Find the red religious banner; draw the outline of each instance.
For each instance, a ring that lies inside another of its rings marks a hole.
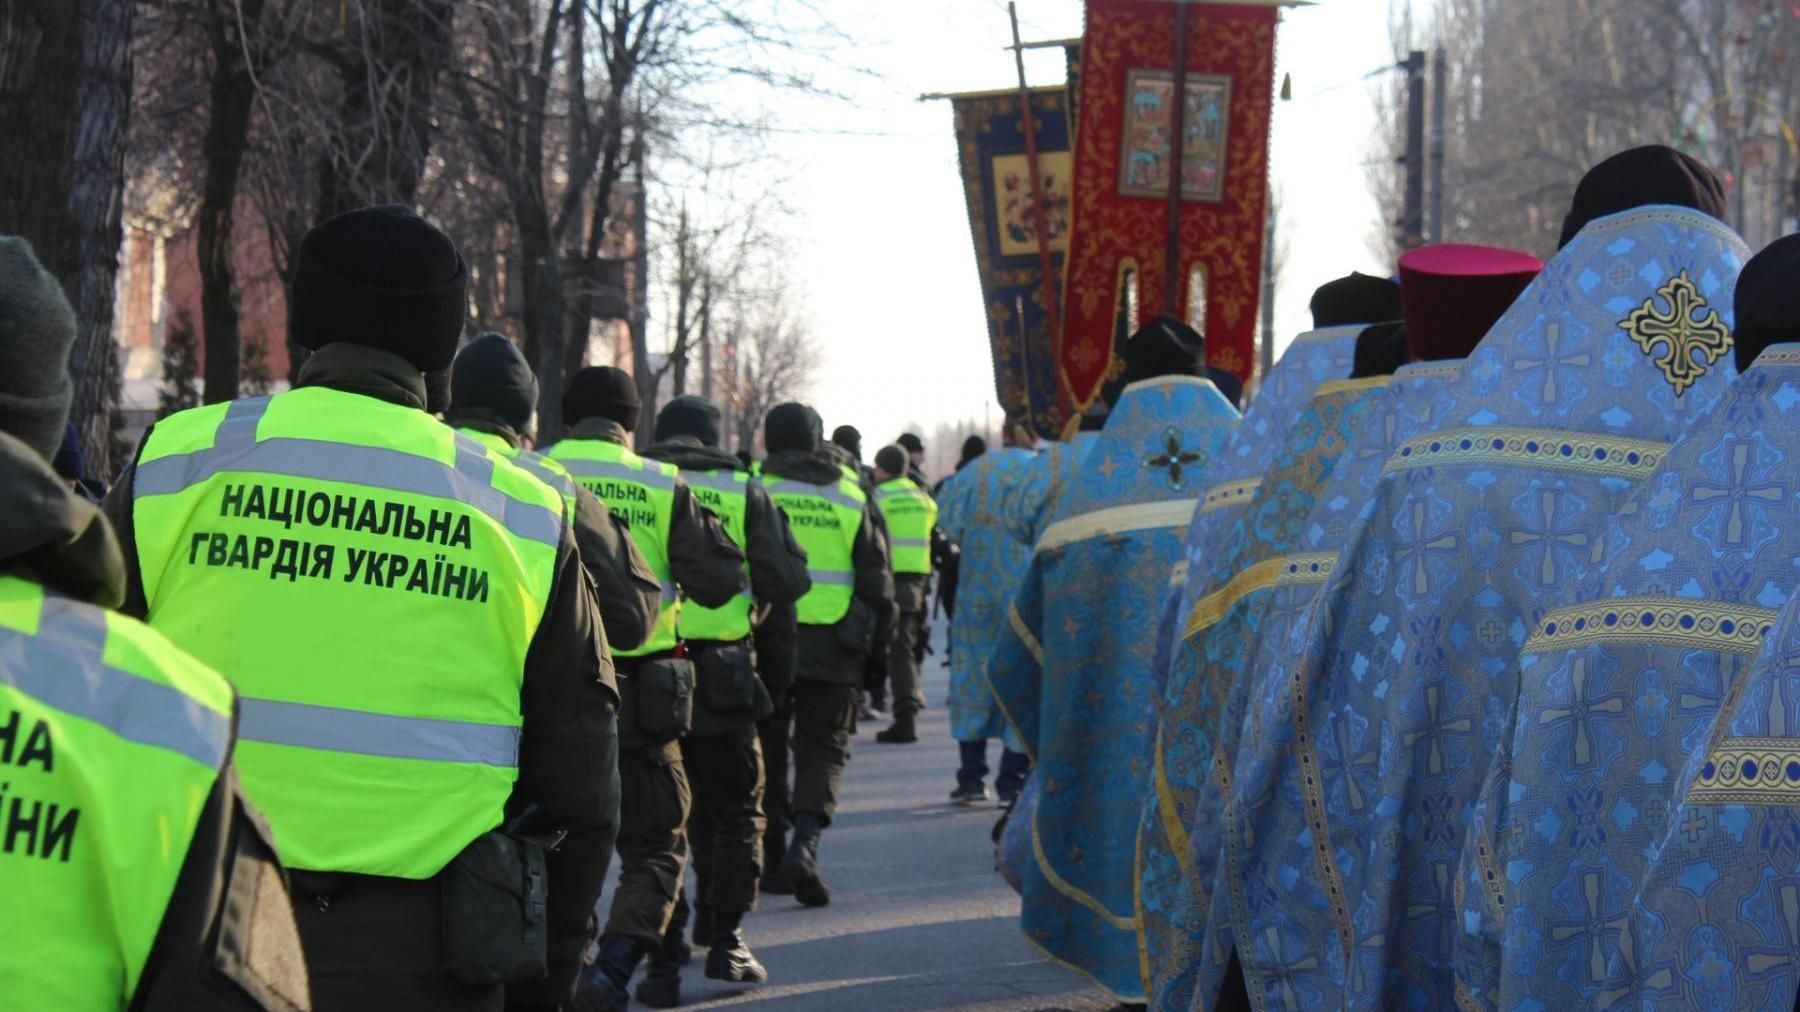
[[[1207,338],[1209,363],[1248,378],[1253,361],[1265,226],[1277,1],[1182,3],[1177,0],[1086,0],[1072,197],[1073,219],[1065,275],[1060,363],[1068,395],[1081,407],[1097,394],[1114,363],[1116,330],[1126,306],[1137,308],[1130,330],[1163,312],[1194,321]],[[1179,226],[1171,229],[1171,178],[1180,177]],[[1185,21],[1185,47],[1177,46],[1177,18]],[[1174,99],[1179,77],[1185,96],[1179,107]],[[1178,152],[1170,141],[1178,131],[1182,139]]]

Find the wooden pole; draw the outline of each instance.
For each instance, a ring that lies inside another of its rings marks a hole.
[[[1033,218],[1040,264],[1042,291],[1056,361],[1060,370],[1062,337],[1060,325],[1060,309],[1053,263],[1049,243],[1046,195],[1042,184],[1034,119],[1023,60],[1024,47],[1021,42],[1015,2],[1009,0],[1008,7],[1018,81],[1022,125],[1025,141],[1033,208]],[[1028,412],[1030,406],[1029,377],[1027,373],[1026,395]],[[1022,337],[1025,332],[1021,313],[1020,328]]]
[[[1164,270],[1163,313],[1170,316],[1179,316],[1183,279],[1178,277],[1180,266],[1180,214],[1182,201],[1183,163],[1185,134],[1188,12],[1186,0],[1176,0],[1175,47],[1172,98],[1169,169],[1170,177]],[[1141,321],[1131,321],[1134,329]]]

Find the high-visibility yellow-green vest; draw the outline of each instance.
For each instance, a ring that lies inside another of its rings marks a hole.
[[[661,604],[655,625],[643,645],[633,650],[613,650],[615,656],[636,657],[673,650],[677,644],[681,603],[672,574],[668,549],[678,471],[674,465],[642,458],[626,446],[605,440],[563,439],[546,452],[628,524],[632,539],[662,587]]]
[[[233,693],[224,679],[139,622],[58,596],[17,576],[0,576],[0,773],[5,802],[0,821],[0,1007],[22,1009],[123,1009],[133,996],[184,863],[200,813],[228,757]]]
[[[151,626],[231,679],[240,696],[238,767],[247,795],[265,812],[289,867],[422,879],[434,876],[473,839],[499,825],[518,772],[521,690],[527,652],[546,609],[565,523],[561,498],[541,481],[421,411],[346,392],[309,386],[283,394],[191,409],[155,424],[132,473],[136,543]]]
[[[562,497],[567,515],[572,521],[576,508],[576,481],[561,464],[546,456],[514,446],[502,436],[469,428],[462,428],[458,431],[513,462],[548,485]]]
[[[820,485],[764,474],[760,480],[773,501],[785,511],[796,541],[807,553],[811,589],[797,602],[798,622],[809,625],[834,625],[848,613],[854,594],[853,546],[861,526],[867,499],[858,483],[846,477],[833,485]]]
[[[698,503],[717,518],[734,544],[741,550],[746,550],[747,483],[753,479],[749,472],[719,469],[682,471],[682,477]],[[704,608],[693,602],[684,602],[679,619],[680,637],[684,640],[731,642],[744,639],[751,635],[754,598],[747,588],[720,608]],[[744,566],[748,588],[749,566],[747,560]]]
[[[901,476],[880,484],[875,491],[877,506],[881,511],[888,529],[893,569],[896,574],[928,574],[932,571],[930,536],[937,522],[938,508],[932,497],[910,478]]]

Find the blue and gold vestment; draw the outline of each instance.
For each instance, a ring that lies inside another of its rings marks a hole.
[[[1334,380],[1321,385],[1309,403],[1291,413],[1289,430],[1266,476],[1210,550],[1190,561],[1187,585],[1205,588],[1183,620],[1163,697],[1164,707],[1152,754],[1152,789],[1146,799],[1140,829],[1143,853],[1140,876],[1147,983],[1153,1007],[1183,1011],[1191,1004],[1194,966],[1199,954],[1198,928],[1206,913],[1204,890],[1195,888],[1211,878],[1195,869],[1188,829],[1198,821],[1210,831],[1217,812],[1203,813],[1196,805],[1224,724],[1229,748],[1237,739],[1233,716],[1222,713],[1227,691],[1243,664],[1240,649],[1259,612],[1263,593],[1272,582],[1249,586],[1280,563],[1289,545],[1298,540],[1313,507],[1313,495],[1362,428],[1388,380],[1386,376],[1362,380]]]
[[[1192,377],[1163,377],[1127,386],[1036,546],[1033,561],[988,670],[995,694],[1036,763],[1037,808],[1031,827],[1031,859],[1024,868],[1022,925],[1028,938],[1052,958],[1079,969],[1121,1001],[1143,1001],[1134,904],[1134,867],[1138,819],[1150,779],[1142,743],[1152,716],[1150,670],[1155,613],[1207,469],[1239,415],[1210,382]]]
[[[1007,726],[987,684],[986,667],[1030,560],[1031,546],[1015,537],[1002,516],[1003,505],[1019,496],[1018,490],[1032,469],[1035,455],[1026,450],[1008,447],[985,453],[947,480],[938,496],[938,527],[961,548],[955,613],[950,624],[950,678],[949,711],[952,735],[960,743],[1002,738],[1009,750],[1022,751],[1022,745]]]
[[[1453,1008],[1457,870],[1468,820],[1489,763],[1505,733],[1518,679],[1518,652],[1547,603],[1595,552],[1603,523],[1653,471],[1673,441],[1723,392],[1730,378],[1730,295],[1747,251],[1730,229],[1697,211],[1658,205],[1596,220],[1559,253],[1478,346],[1452,390],[1456,406],[1443,425],[1402,441],[1383,470],[1368,519],[1354,529],[1313,619],[1289,684],[1292,746],[1276,791],[1296,790],[1301,806],[1267,805],[1253,829],[1299,903],[1261,907],[1247,886],[1247,915],[1236,932],[1248,985],[1274,1007]]]
[[[1573,592],[1536,622],[1523,650],[1510,732],[1488,777],[1464,847],[1458,971],[1459,1002],[1482,1009],[1591,1007],[1623,991],[1620,938],[1649,853],[1667,826],[1677,774],[1690,756],[1706,752],[1709,729],[1757,650],[1759,637],[1800,582],[1791,533],[1800,532],[1800,347],[1770,348],[1671,450],[1656,473],[1626,504],[1603,539],[1600,562],[1572,580]]]

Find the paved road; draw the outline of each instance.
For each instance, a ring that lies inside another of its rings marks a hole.
[[[786,896],[766,897],[745,924],[750,942],[770,970],[771,983],[752,989],[704,979],[700,954],[684,974],[684,1007],[778,1009],[784,1012],[864,1012],[942,1009],[1021,1012],[1086,1012],[1114,1007],[1077,974],[1049,963],[1025,940],[1018,926],[1019,900],[994,871],[989,833],[999,813],[992,807],[962,808],[947,804],[958,759],[944,706],[948,675],[936,658],[929,658],[925,689],[930,705],[919,722],[920,743],[909,746],[878,746],[872,734],[886,723],[863,725],[854,743],[855,756],[847,772],[837,820],[824,837],[820,860],[833,897],[830,907],[805,909]],[[941,651],[944,637],[940,626],[932,640]]]

